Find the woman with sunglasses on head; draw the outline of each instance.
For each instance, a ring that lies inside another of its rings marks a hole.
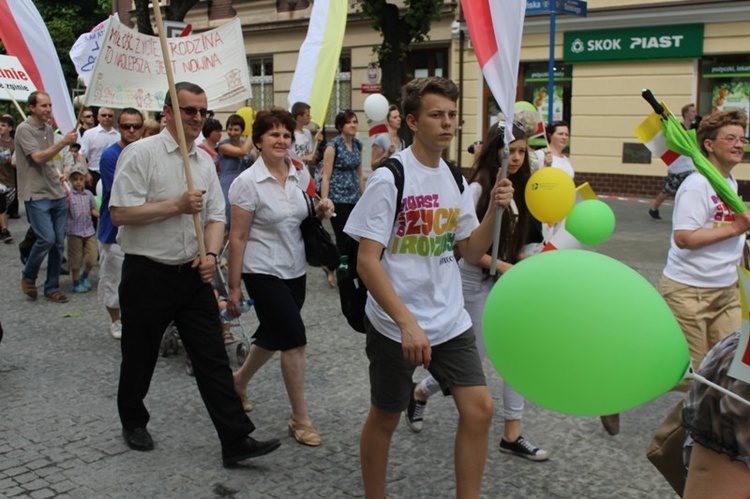
[[[222,126],[218,120],[209,117],[202,128],[203,142],[197,146],[207,152],[213,161],[218,175],[220,176],[219,154],[216,150],[218,144],[221,140]]]
[[[322,198],[330,198],[336,208],[336,217],[330,219],[339,253],[344,254],[351,239],[344,232],[344,228],[351,212],[364,190],[364,183],[362,175],[362,142],[355,138],[358,127],[358,120],[356,114],[350,110],[339,112],[335,119],[335,126],[339,135],[327,143],[323,158],[323,169],[320,192]],[[333,270],[323,267],[327,274],[328,283],[331,287],[335,287]]]
[[[404,149],[404,141],[398,136],[398,132],[401,126],[402,120],[400,113],[397,106],[391,105],[388,112],[386,123],[388,129],[388,133],[381,133],[375,136],[372,146],[371,168],[374,170],[380,166],[392,155]]]
[[[257,158],[257,152],[254,148],[252,139],[243,140],[242,135],[246,127],[245,119],[235,113],[227,117],[226,128],[228,138],[218,142],[217,147],[219,169],[221,173],[219,179],[226,202],[226,217],[227,229],[231,225],[231,206],[228,199],[229,188],[234,180],[245,170],[250,167]]]
[[[470,264],[463,259],[459,260],[465,309],[471,317],[480,357],[487,357],[482,328],[482,314],[488,296],[497,278],[526,256],[525,250],[529,237],[531,216],[525,202],[525,188],[531,174],[529,163],[527,138],[522,124],[515,122],[513,131],[514,141],[509,144],[508,176],[514,187],[514,198],[509,209],[503,211],[496,279],[491,277],[488,270],[491,263],[490,252],[482,257],[478,265]],[[469,188],[474,198],[477,214],[484,214],[489,206],[491,192],[502,163],[504,144],[502,123],[492,126],[469,176]],[[505,382],[503,394],[504,410],[504,428],[499,451],[535,461],[543,461],[549,458],[549,452],[539,448],[521,434],[521,419],[524,406],[524,398]],[[418,432],[422,430],[424,412],[428,397],[440,392],[440,386],[433,377],[429,376],[414,386],[409,406],[405,414],[405,419],[412,431]]]
[[[290,112],[277,109],[258,113],[252,127],[252,140],[260,152],[259,158],[252,168],[242,172],[230,188],[229,197],[232,206],[233,220],[229,235],[229,260],[227,309],[232,317],[240,314],[241,281],[252,299],[260,324],[254,336],[248,357],[235,375],[235,389],[242,399],[246,411],[251,409],[247,396],[247,385],[261,367],[279,351],[282,376],[291,407],[288,431],[301,445],[320,446],[321,438],[311,421],[305,402],[304,383],[306,364],[306,329],[300,314],[305,298],[307,262],[300,224],[309,215],[305,191],[311,180],[307,168],[297,169],[291,162],[289,155],[293,141],[296,123]],[[331,201],[323,198],[316,208],[318,216],[333,208]]]
[[[550,166],[561,169],[567,173],[571,178],[574,178],[574,171],[568,157],[564,155],[563,151],[569,142],[570,137],[569,126],[567,122],[563,121],[554,121],[546,125],[546,135],[548,147],[535,151],[539,162],[545,166]]]

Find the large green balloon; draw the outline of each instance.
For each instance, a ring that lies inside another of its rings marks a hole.
[[[489,295],[483,317],[483,331],[488,353],[499,374],[522,395],[536,404],[560,413],[587,416],[605,415],[626,411],[666,393],[681,380],[690,363],[687,343],[676,320],[664,300],[646,279],[627,266],[609,257],[589,251],[572,249],[545,252],[521,261],[502,276]]]
[[[583,201],[575,205],[572,210],[568,213],[565,224],[566,230],[584,245],[594,246],[607,240],[613,232],[615,225],[615,216],[611,208],[605,202],[595,199]]]

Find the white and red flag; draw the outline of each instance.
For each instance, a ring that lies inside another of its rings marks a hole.
[[[57,126],[65,132],[75,128],[76,120],[68,89],[56,51],[48,30],[41,16],[31,0],[0,0],[0,37],[8,53],[18,58],[37,89],[43,90],[49,94],[53,105],[52,111]]]
[[[462,0],[461,4],[463,9],[473,47],[485,79],[496,101],[506,117],[505,136],[506,145],[513,140],[512,130],[514,105],[516,93],[521,42],[526,6],[526,0]]]

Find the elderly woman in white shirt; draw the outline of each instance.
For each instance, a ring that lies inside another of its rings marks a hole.
[[[288,423],[289,432],[301,445],[316,446],[321,443],[320,435],[313,426],[307,410],[304,394],[304,380],[306,364],[306,334],[300,311],[304,303],[307,266],[300,224],[309,215],[304,191],[311,180],[306,168],[298,169],[288,160],[296,123],[289,112],[281,110],[259,113],[253,124],[252,141],[260,152],[260,158],[234,181],[229,191],[232,219],[229,237],[229,275],[228,310],[231,315],[239,315],[239,303],[242,298],[241,281],[244,281],[249,297],[253,299],[260,325],[257,330],[248,357],[235,375],[235,389],[243,400],[246,410],[252,409],[247,398],[247,385],[258,370],[279,351],[282,372],[291,407],[291,416]],[[333,210],[333,202],[324,198],[316,208],[319,214]]]

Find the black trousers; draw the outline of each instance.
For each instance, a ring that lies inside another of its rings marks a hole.
[[[122,426],[127,429],[146,427],[149,420],[149,413],[144,404],[158,357],[159,346],[164,332],[170,321],[174,320],[186,351],[192,363],[198,388],[206,408],[223,445],[231,444],[251,433],[256,428],[243,410],[242,404],[234,389],[232,373],[222,337],[218,306],[211,285],[201,281],[197,269],[191,269],[189,264],[174,266],[160,264],[144,257],[126,254],[123,265],[121,283],[119,289],[122,327],[121,351],[122,357],[117,402]]]

